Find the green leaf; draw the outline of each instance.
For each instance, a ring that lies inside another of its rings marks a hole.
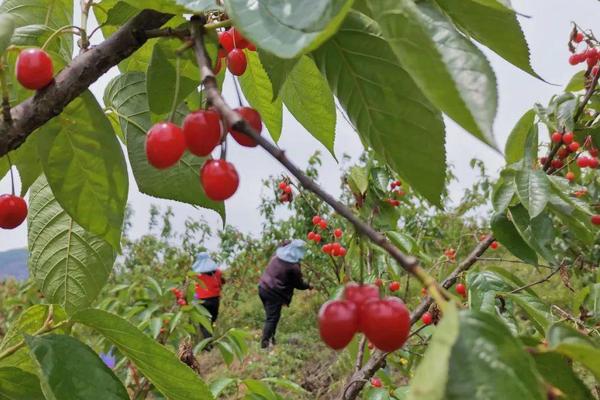
[[[568,131],[573,131],[575,128],[574,116],[576,111],[578,102],[576,96],[571,93],[565,93],[553,99],[553,100],[549,106],[555,117],[559,127],[564,127]]]
[[[28,240],[30,253],[29,264],[31,274],[49,302],[59,304],[70,314],[78,310],[89,306],[99,293],[107,280],[117,254],[109,243],[83,229],[64,211],[54,197],[48,184],[44,178],[40,178],[32,187],[29,200],[30,206],[28,221]]]
[[[486,306],[485,302],[487,301],[486,295],[491,294],[494,300],[496,293],[509,291],[515,288],[514,286],[498,273],[490,271],[483,271],[479,272],[470,272],[467,276],[467,284],[469,288],[470,296],[469,295],[470,308],[477,311],[481,310],[484,311]]]
[[[165,13],[177,14],[190,13],[200,13],[209,10],[223,9],[219,5],[218,7],[215,0],[123,0],[132,6],[141,9],[153,9]]]
[[[586,71],[585,70],[581,70],[576,73],[571,79],[565,88],[565,92],[576,92],[581,91],[585,89],[585,75]]]
[[[266,51],[259,49],[258,52],[259,58],[272,84],[273,94],[273,101],[275,101],[279,96],[285,82],[296,65],[300,58],[298,57],[290,59],[286,59],[278,57]]]
[[[523,350],[522,345],[511,333],[506,326],[492,315],[487,313],[472,311],[465,311],[460,313],[459,325],[460,329],[459,337],[452,349],[445,395],[444,399],[451,400],[465,399],[480,400],[500,400],[513,399],[546,400],[546,394],[541,386],[534,362],[530,355]]]
[[[295,65],[288,77],[281,92],[281,97],[286,107],[295,118],[320,142],[325,146],[335,158],[334,145],[336,121],[336,110],[333,96],[327,82],[322,75],[311,58],[303,56]]]
[[[541,256],[553,265],[557,264],[551,245],[554,239],[555,235],[552,219],[545,212],[532,219],[529,216],[527,210],[521,205],[509,207],[509,216],[525,242]]]
[[[41,390],[39,381],[36,375],[33,374],[14,367],[5,367],[0,369],[0,399],[7,400],[46,400]]]
[[[426,99],[407,73],[402,69],[374,21],[359,13],[351,11],[336,35],[313,53],[315,62],[327,79],[332,90],[346,111],[357,130],[364,145],[369,146],[417,191],[433,204],[440,205],[440,198],[444,187],[446,174],[444,140],[444,126],[440,114]]]
[[[507,140],[505,147],[505,157],[507,164],[511,164],[520,160],[525,156],[525,144],[536,115],[535,111],[531,109],[524,114],[519,120],[511,132]]]
[[[270,80],[256,52],[245,51],[248,62],[247,70],[243,75],[239,77],[239,82],[244,95],[250,105],[260,113],[262,119],[274,141],[278,141],[281,135],[282,123],[282,103],[281,99],[275,99],[273,88]]]
[[[208,388],[193,370],[183,363],[169,350],[155,341],[123,318],[101,310],[87,309],[80,312],[73,316],[72,320],[83,324],[97,331],[113,343],[123,355],[131,360],[145,377],[162,393],[171,400],[178,400],[201,399],[212,400],[213,398]]]
[[[271,399],[277,399],[276,395],[267,384],[258,380],[250,379],[246,379],[242,381],[243,383],[251,393],[261,396],[260,399],[270,400]]]
[[[157,170],[148,163],[145,151],[145,145],[146,133],[151,127],[150,115],[147,102],[145,77],[143,73],[134,72],[120,75],[111,81],[105,90],[104,101],[105,105],[116,113],[119,118],[122,129],[126,136],[129,159],[138,187],[140,191],[151,196],[180,201],[186,203],[203,207],[217,211],[224,219],[225,211],[223,203],[213,202],[207,198],[199,181],[199,171],[205,159],[186,153],[177,165],[166,170]]]
[[[61,114],[50,121],[37,133],[39,154],[46,177],[54,195],[61,206],[76,223],[90,232],[103,238],[118,250],[120,246],[121,233],[128,192],[128,179],[126,163],[118,140],[109,121],[91,92],[87,91],[69,104]]]
[[[403,67],[407,70],[430,101],[451,118],[476,137],[496,149],[492,131],[492,127],[497,109],[497,99],[496,78],[485,55],[470,41],[461,34],[447,17],[430,0],[416,3],[412,0],[369,0],[370,7],[385,36]]]
[[[368,178],[368,172],[367,168],[362,167],[358,166],[354,166],[350,168],[347,178],[348,183],[351,189],[355,194],[364,195],[367,191],[369,183]]]
[[[550,352],[542,353],[534,352],[533,357],[536,363],[537,369],[546,382],[559,389],[565,395],[567,400],[586,400],[594,398],[586,386],[574,372],[567,358],[555,353]]]
[[[121,382],[91,348],[70,336],[52,334],[44,336],[26,336],[26,342],[32,356],[37,362],[40,368],[40,377],[43,389],[47,397],[51,399],[74,399],[101,400],[129,400],[127,391]]]
[[[529,49],[515,12],[512,8],[504,5],[499,0],[435,0],[448,14],[457,25],[470,36],[486,46],[512,64],[535,77],[539,78],[531,66]]]
[[[146,84],[148,97],[148,101],[151,112],[158,114],[167,114],[171,109],[175,95],[177,70],[176,66],[177,62],[177,57],[176,50],[182,45],[178,42],[169,38],[164,38],[157,41],[153,48],[152,56],[148,67]],[[198,87],[200,78],[197,65],[194,61],[193,52],[188,51],[181,56],[179,69],[180,73],[178,95],[176,100],[176,104],[180,104],[184,99]]]
[[[492,196],[492,202],[494,209],[497,213],[503,213],[510,205],[517,191],[514,177],[515,175],[515,171],[511,169],[506,169],[501,172],[500,177],[494,189]]]
[[[418,246],[416,240],[411,236],[406,233],[402,232],[394,231],[389,231],[385,233],[385,234],[394,245],[398,247],[403,251],[407,253],[414,253],[418,251]]]
[[[256,46],[282,58],[292,58],[315,49],[333,35],[338,29],[352,5],[352,0],[321,0],[317,2],[313,0],[304,0],[268,2],[254,2],[250,3],[246,0],[225,0],[226,13],[233,21],[235,27],[241,31],[246,38],[253,42]]]
[[[549,328],[547,335],[547,339],[549,343],[549,349],[566,356],[573,360],[581,363],[593,373],[596,379],[600,379],[600,345],[595,340],[580,333],[576,330],[562,323],[558,323]]]
[[[506,214],[502,213],[503,214],[495,214],[491,222],[491,226],[494,237],[508,249],[512,254],[529,264],[537,265],[538,261],[538,258],[536,253],[522,238],[512,222],[508,218]]]
[[[509,293],[502,295],[510,299],[523,309],[542,336],[545,335],[546,331],[550,324],[554,319],[550,311],[550,308],[538,297],[529,293],[520,292],[512,294]]]
[[[10,44],[12,37],[16,27],[13,18],[10,14],[0,14],[0,54],[4,54],[6,50]]]
[[[515,181],[518,195],[522,203],[528,211],[531,218],[533,219],[542,213],[549,201],[550,183],[545,172],[539,169],[533,170],[526,164],[523,169],[517,172],[515,176]]]
[[[0,344],[0,353],[9,348],[14,346],[23,340],[23,334],[33,334],[41,328],[48,317],[49,309],[50,305],[35,305],[28,308],[21,313],[16,321],[12,323],[4,338]],[[0,366],[15,366],[30,372],[36,371],[26,348],[22,348],[14,354],[0,361]],[[63,308],[57,305],[53,305],[53,321],[57,324],[65,320],[67,316]],[[59,328],[54,332],[64,332],[64,328]]]
[[[237,383],[237,380],[231,378],[225,377],[222,377],[218,378],[214,381],[210,383],[209,387],[211,392],[214,397],[219,397],[222,392],[229,386]]]
[[[411,382],[408,400],[439,400],[444,399],[445,389],[448,381],[449,369],[449,365],[452,349],[459,337],[459,320],[456,308],[453,304],[449,304],[444,311],[444,315],[441,321],[437,326],[423,358],[416,370],[415,375]]]

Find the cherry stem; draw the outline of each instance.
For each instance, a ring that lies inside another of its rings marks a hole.
[[[180,87],[180,62],[181,58],[180,58],[179,54],[177,54],[176,59],[176,73],[175,86],[175,90],[173,98],[171,110],[169,118],[169,122],[173,122],[177,109],[178,104],[177,100],[179,95]]]
[[[241,107],[243,107],[243,103],[241,95],[241,92],[236,77],[232,75],[233,80],[239,105]]]
[[[364,270],[365,258],[364,249],[365,243],[360,240],[360,236],[358,236],[359,243],[360,249],[360,272],[359,281],[360,285],[363,285],[364,281]]]
[[[83,38],[83,34],[84,30],[82,28],[72,25],[68,25],[70,26],[64,26],[58,29],[52,33],[44,43],[40,49],[45,50],[52,40],[58,36],[66,32],[70,33],[74,33],[72,29],[79,31],[79,33]]]
[[[15,194],[15,185],[14,180],[13,165],[9,154],[7,154],[7,158],[9,165],[9,169],[11,180],[11,192],[14,197]]]
[[[232,21],[229,19],[227,19],[219,22],[207,24],[204,25],[204,29],[208,31],[209,30],[213,30],[224,27],[228,27],[232,25]]]

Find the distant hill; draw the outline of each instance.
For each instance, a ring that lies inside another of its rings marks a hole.
[[[27,263],[28,257],[28,253],[27,249],[15,249],[0,253],[0,281],[1,281],[9,277],[13,277],[18,280],[23,280],[27,279],[28,275]]]

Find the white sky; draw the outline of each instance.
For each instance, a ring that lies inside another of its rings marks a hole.
[[[547,81],[564,86],[578,69],[569,65],[566,45],[571,27],[570,22],[575,21],[581,26],[593,29],[597,27],[594,21],[600,13],[600,2],[593,0],[512,0],[513,7],[519,12],[532,18],[521,18],[522,26],[531,49],[533,68]],[[279,164],[259,148],[252,149],[242,148],[232,141],[228,153],[230,160],[236,164],[241,180],[239,189],[235,196],[226,202],[228,222],[246,232],[259,233],[261,219],[257,210],[263,178],[283,171]],[[496,140],[503,147],[510,130],[523,113],[536,102],[546,103],[553,94],[560,91],[560,87],[550,85],[533,78],[486,50],[488,56],[497,75],[499,91],[499,107],[495,125]],[[447,120],[447,148],[448,158],[460,180],[451,187],[452,198],[459,199],[464,188],[469,186],[476,176],[469,167],[469,161],[474,157],[485,160],[490,172],[496,174],[503,164],[502,157],[473,138],[451,121]],[[316,150],[321,150],[324,158],[320,184],[335,194],[339,193],[339,167],[323,146],[312,137],[285,111],[282,137],[279,144],[283,149],[290,149],[287,154],[295,162],[304,166],[309,156]],[[220,218],[214,213],[179,203],[155,199],[139,193],[131,174],[129,201],[135,211],[132,236],[138,236],[146,232],[149,206],[154,203],[163,207],[171,204],[175,213],[175,228],[181,228],[186,217],[204,215],[215,229],[220,226]],[[355,158],[361,153],[361,146],[357,136],[339,115],[334,149],[339,158],[344,152]],[[0,230],[0,251],[26,246],[26,225],[12,231]],[[96,96],[101,99],[105,85],[117,73],[113,70],[93,85],[92,89]],[[235,97],[231,81],[227,81],[224,95],[233,102]],[[7,175],[0,183],[0,193],[10,192],[10,181]]]

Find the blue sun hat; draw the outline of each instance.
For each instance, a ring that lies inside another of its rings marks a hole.
[[[296,239],[291,241],[288,245],[283,246],[277,249],[276,254],[277,257],[282,260],[291,263],[297,263],[301,261],[304,257],[307,250],[306,247],[306,243],[302,240]]]
[[[202,252],[197,255],[195,262],[192,267],[193,271],[197,273],[205,273],[212,272],[216,271],[218,267],[216,262],[211,258],[207,252]]]

